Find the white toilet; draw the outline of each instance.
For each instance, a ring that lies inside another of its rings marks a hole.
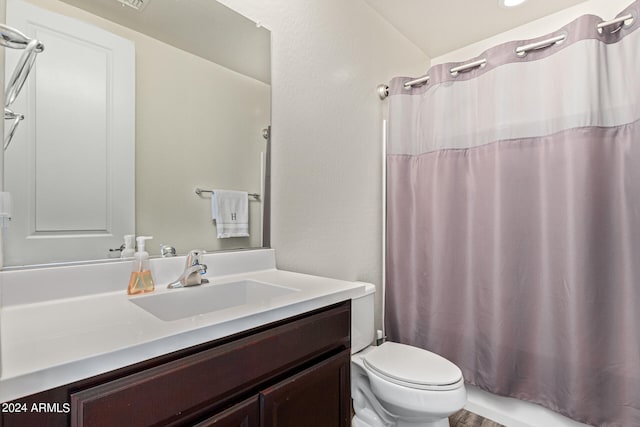
[[[352,299],[352,332],[351,387],[355,415],[352,421],[352,427],[380,427],[387,426],[442,427],[449,426],[448,416],[463,408],[466,402],[466,393],[462,373],[458,367],[443,357],[422,349],[392,342],[386,342],[377,347],[371,346],[374,336],[374,306],[375,286],[367,285],[366,295]]]

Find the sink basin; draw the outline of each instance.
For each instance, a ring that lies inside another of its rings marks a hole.
[[[261,306],[267,304],[273,299],[297,291],[296,289],[250,280],[239,281],[220,284],[208,284],[200,286],[176,289],[161,293],[131,298],[130,301],[162,320],[171,321],[244,305],[252,305]]]

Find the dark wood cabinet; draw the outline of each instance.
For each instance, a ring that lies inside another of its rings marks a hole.
[[[345,427],[349,425],[350,403],[350,301],[338,304],[188,349],[20,399],[14,402],[60,402],[71,409],[66,413],[42,413],[2,414],[2,426],[113,426],[117,425],[140,426],[176,426],[189,425],[225,427],[276,426]]]
[[[301,426],[316,427],[340,426],[345,427],[350,425],[350,391],[349,387],[350,365],[350,351],[346,350],[330,358],[263,391],[260,395],[261,413],[261,427],[297,427]]]
[[[237,404],[232,407],[217,414],[195,425],[194,427],[251,427],[260,425],[260,415],[259,396],[256,395],[249,399]]]

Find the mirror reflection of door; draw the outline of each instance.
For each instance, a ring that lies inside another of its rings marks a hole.
[[[6,233],[5,265],[35,264],[46,258],[50,262],[74,259],[100,259],[109,257],[108,248],[119,248],[124,234],[133,234],[135,229],[135,50],[132,42],[94,26],[47,11],[19,0],[7,0],[7,23],[31,37],[46,40],[45,51],[41,54],[25,88],[14,104],[16,110],[24,113],[25,119],[5,154],[5,190],[11,192],[13,199],[12,221]],[[13,69],[20,52],[6,51],[5,74]]]

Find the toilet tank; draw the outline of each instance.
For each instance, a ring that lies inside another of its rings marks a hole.
[[[374,316],[375,312],[375,286],[372,284],[366,284],[365,291],[363,295],[352,299],[351,326],[351,354],[356,353],[373,343],[375,332]]]

